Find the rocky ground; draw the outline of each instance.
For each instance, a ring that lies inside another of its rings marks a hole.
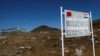
[[[2,36],[1,34],[0,39],[0,56],[59,56],[63,55],[60,53],[62,52],[61,49],[61,39],[60,30],[59,32],[57,28],[56,31],[52,30],[54,31],[50,30],[52,32],[47,32],[47,31],[45,32],[41,31],[43,32],[39,32],[40,30],[33,32],[15,32],[5,35]],[[65,56],[93,56],[92,53],[92,49],[91,36],[85,36],[85,37],[69,38],[64,38],[64,42],[65,48],[64,47],[65,52]],[[94,28],[94,34],[95,42],[95,46],[96,56],[100,56],[100,30],[99,26],[96,28]],[[46,29],[48,29],[47,27]]]
[[[49,33],[51,34],[47,33],[49,34],[43,33],[30,33],[18,32],[14,32],[16,33],[12,33],[4,36],[0,36],[0,56],[61,56],[61,41],[60,32],[56,33]],[[77,55],[77,49],[80,53],[81,51],[81,56],[92,56],[92,48],[91,37],[87,37],[89,36],[85,37],[71,38],[65,38],[65,56],[73,56]],[[100,52],[99,54],[100,50],[100,30],[96,30],[94,34],[95,40],[96,56],[100,56]]]

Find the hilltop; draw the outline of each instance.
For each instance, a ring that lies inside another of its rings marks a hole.
[[[55,28],[44,25],[42,25],[32,30],[31,32],[49,32],[56,31],[60,31],[60,29]]]

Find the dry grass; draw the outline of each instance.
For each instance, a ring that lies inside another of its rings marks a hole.
[[[7,38],[0,39],[0,56],[61,56],[61,41],[60,32],[46,34],[36,33],[27,33],[15,32],[17,33],[13,33],[6,36]],[[73,56],[75,52],[75,48],[79,48],[80,46],[84,46],[85,48],[83,51],[82,56],[92,56],[92,47],[90,37],[80,37],[78,38],[65,38],[65,48],[68,48],[69,52],[65,52],[65,56]],[[97,45],[96,43],[96,56],[100,56],[100,43],[98,43]],[[95,38],[100,42],[100,31],[94,31],[97,36]],[[2,37],[1,35],[0,37]]]

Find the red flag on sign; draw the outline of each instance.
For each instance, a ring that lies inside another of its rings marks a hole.
[[[65,12],[67,13],[67,17],[71,17],[72,15],[72,13],[70,12]]]
[[[86,16],[89,14],[84,14]]]

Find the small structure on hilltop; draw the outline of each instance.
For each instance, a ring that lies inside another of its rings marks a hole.
[[[23,30],[21,28],[17,27],[11,27],[13,28],[5,29],[1,29],[1,35],[10,34],[8,33],[17,32],[21,32]]]

